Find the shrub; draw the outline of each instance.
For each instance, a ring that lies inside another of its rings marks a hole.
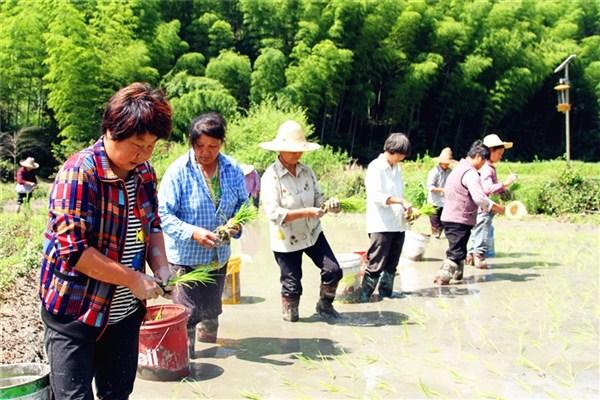
[[[12,182],[14,179],[14,167],[13,163],[9,160],[0,160],[0,182],[4,183],[8,182]]]
[[[584,178],[579,171],[574,168],[567,167],[558,178],[543,185],[539,194],[537,212],[553,215],[558,215],[568,213],[587,213],[600,211],[600,180],[591,178]]]

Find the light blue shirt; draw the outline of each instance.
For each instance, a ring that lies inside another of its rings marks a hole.
[[[210,191],[199,166],[195,161],[192,149],[170,165],[162,178],[158,192],[159,206],[158,210],[164,235],[168,261],[171,263],[191,266],[208,264],[217,258],[219,265],[224,265],[229,259],[231,252],[229,244],[212,249],[206,249],[192,239],[193,232],[199,227],[212,231],[218,226],[225,224],[248,198],[244,180],[244,176],[238,164],[231,158],[222,154],[218,156],[221,193],[220,201],[216,209],[210,195]]]

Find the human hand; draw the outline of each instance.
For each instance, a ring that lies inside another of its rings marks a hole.
[[[324,215],[325,211],[324,209],[317,207],[307,207],[309,208],[305,208],[305,212],[306,218],[312,219],[319,218],[323,215]]]
[[[216,247],[220,242],[220,241],[216,233],[210,231],[203,228],[197,228],[192,235],[192,239],[198,243],[202,247],[209,249]]]
[[[159,285],[164,292],[162,296],[170,300],[174,286],[167,284],[175,274],[171,272],[168,266],[162,266],[157,269],[154,273],[155,280],[159,283]]]
[[[515,182],[516,182],[518,177],[517,174],[513,173],[511,173],[507,178],[505,185],[505,186],[509,186]]]
[[[153,299],[164,294],[163,290],[161,288],[155,278],[145,274],[145,273],[134,271],[135,275],[135,278],[129,288],[134,296],[135,297],[141,300]]]
[[[324,204],[325,205],[325,209],[329,212],[335,213],[339,213],[341,210],[340,203],[338,199],[334,197],[329,198]]]
[[[242,226],[238,223],[234,223],[232,218],[226,224],[229,236],[233,237],[237,235],[241,232]]]
[[[505,208],[503,205],[497,204],[493,204],[491,211],[496,213],[497,214],[503,215],[505,212]]]

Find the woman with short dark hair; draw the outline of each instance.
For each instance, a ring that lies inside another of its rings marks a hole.
[[[504,213],[504,206],[495,203],[486,196],[483,189],[478,171],[490,157],[490,152],[480,139],[473,143],[465,159],[461,160],[448,176],[445,187],[445,202],[441,217],[448,244],[446,256],[433,283],[446,286],[452,280],[459,281],[463,279],[464,262],[467,252],[467,245],[471,231],[476,221],[478,207],[484,209],[489,212]]]
[[[213,112],[201,115],[191,122],[188,137],[191,149],[171,164],[163,176],[159,193],[160,206],[159,211],[163,223],[168,259],[173,272],[185,273],[209,264],[217,264],[212,273],[215,279],[213,284],[192,284],[188,287],[182,286],[175,289],[173,296],[173,301],[184,306],[189,316],[187,328],[189,341],[189,353],[193,358],[196,335],[201,342],[216,343],[219,323],[218,318],[222,311],[221,297],[223,292],[227,263],[231,254],[230,242],[220,242],[214,231],[217,226],[226,224],[248,199],[242,170],[233,159],[220,153],[226,134],[226,122],[220,114]],[[231,237],[239,238],[241,230],[239,226],[229,232]]]
[[[391,297],[393,293],[394,280],[404,241],[407,224],[406,218],[412,211],[412,206],[404,196],[404,184],[400,164],[410,153],[410,142],[407,136],[402,133],[392,133],[387,138],[383,147],[384,152],[369,164],[365,178],[365,185],[367,197],[367,231],[370,241],[370,245],[367,251],[367,265],[363,276],[359,298],[359,302],[369,302],[371,296],[378,286],[379,297]]]
[[[48,222],[45,234],[39,293],[42,303],[42,318],[46,328],[45,346],[51,368],[50,385],[55,399],[93,399],[92,379],[95,383],[97,398],[126,399],[132,391],[137,367],[139,330],[145,313],[144,301],[164,294],[158,282],[167,282],[170,276],[159,218],[157,213],[156,176],[149,160],[158,139],[168,137],[171,131],[171,108],[163,93],[143,83],[134,83],[118,91],[108,102],[102,121],[102,136],[95,144],[71,156],[57,173],[49,198]],[[146,261],[153,272],[154,277],[145,274]]]

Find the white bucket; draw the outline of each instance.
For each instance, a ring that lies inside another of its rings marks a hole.
[[[358,295],[360,287],[360,273],[362,262],[362,258],[359,254],[351,253],[336,254],[336,259],[337,259],[343,272],[343,276],[338,285],[336,293],[336,300],[343,302],[356,302],[358,299]]]
[[[405,239],[402,250],[401,257],[409,259],[414,261],[418,261],[422,259],[425,252],[426,245],[430,238],[430,236],[415,232],[411,231],[405,231]]]

